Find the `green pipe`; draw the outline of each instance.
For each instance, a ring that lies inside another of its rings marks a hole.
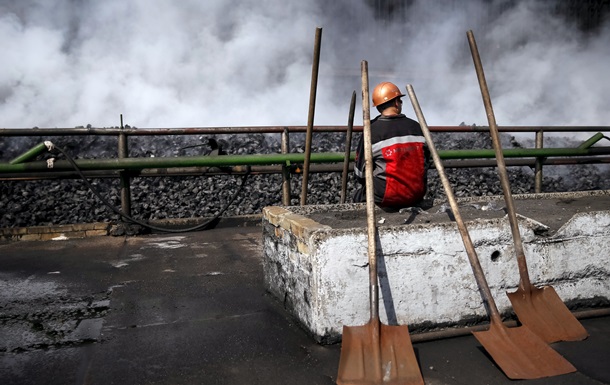
[[[137,158],[95,159],[79,159],[74,161],[81,170],[116,170],[131,169],[135,170],[151,168],[196,167],[213,167],[239,165],[265,165],[284,164],[288,161],[292,163],[303,163],[305,154],[293,153],[295,154],[274,154],[240,155],[206,156],[161,158],[149,158],[145,157]],[[39,161],[21,164],[0,164],[0,172],[19,172],[48,170],[47,163]],[[310,162],[315,163],[339,163],[344,161],[344,153],[311,153]],[[72,170],[73,166],[66,160],[55,160],[52,169],[56,171]],[[355,153],[351,153],[351,159],[355,159]]]
[[[292,153],[286,154],[233,155],[159,158],[150,158],[144,157],[136,158],[100,159],[80,159],[75,161],[79,168],[83,170],[138,170],[152,168],[197,167],[210,167],[248,165],[282,165],[288,162],[295,164],[302,164],[305,158],[305,154]],[[550,157],[562,157],[600,155],[610,155],[610,147],[599,147],[586,149],[576,148],[511,149],[505,149],[503,153],[505,158]],[[439,151],[440,159],[468,159],[495,158],[495,152],[491,149],[481,149],[477,150],[449,150]],[[18,164],[0,163],[0,172],[11,173],[48,170],[47,162],[38,161]],[[311,153],[310,163],[343,163],[345,154],[333,151],[328,153]],[[52,170],[56,171],[73,170],[72,165],[66,160],[56,160],[53,165]],[[350,154],[351,161],[355,160],[355,151]]]
[[[598,132],[598,133],[594,135],[586,141],[581,144],[578,148],[581,149],[587,149],[591,147],[592,145],[596,143],[603,138],[604,138],[604,135],[600,132]]]
[[[10,164],[16,164],[23,163],[35,158],[39,155],[47,151],[48,150],[47,143],[51,142],[42,142],[37,145],[29,150],[10,161]]]
[[[569,156],[575,156],[598,155],[610,153],[610,149],[607,148],[601,151],[593,151],[593,149],[569,148],[545,148],[533,149],[505,149],[503,152],[504,157],[509,158],[532,157],[546,157]],[[439,156],[443,159],[464,159],[487,158],[495,158],[495,152],[491,149],[482,149],[478,150],[451,150],[439,151]]]

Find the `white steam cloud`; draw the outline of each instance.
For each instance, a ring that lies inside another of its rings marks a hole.
[[[585,31],[573,20],[557,14],[554,1],[481,0],[461,1],[386,1],[397,9],[394,18],[379,19],[374,12],[384,1],[360,0],[186,0],[182,1],[160,0],[0,0],[0,50],[3,64],[0,73],[0,127],[71,127],[90,124],[95,127],[116,126],[122,113],[126,123],[139,127],[302,125],[307,124],[315,27],[323,27],[321,56],[315,118],[315,124],[346,124],[352,90],[360,94],[360,60],[368,60],[371,86],[386,79],[400,85],[413,84],[429,125],[487,124],[465,31],[473,30],[478,44],[499,125],[610,125],[610,82],[607,72],[610,55],[610,22]],[[407,100],[406,115],[414,116]],[[361,124],[361,114],[357,114],[357,124]]]

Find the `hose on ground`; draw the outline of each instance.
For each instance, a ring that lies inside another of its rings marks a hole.
[[[249,169],[242,177],[240,185],[222,209],[213,217],[200,224],[191,227],[178,229],[168,228],[156,226],[151,224],[134,218],[124,213],[112,205],[107,199],[103,197],[97,189],[92,185],[73,159],[66,151],[59,147],[53,145],[49,149],[50,153],[56,151],[64,155],[70,164],[71,164],[82,179],[90,191],[106,206],[121,217],[128,221],[153,230],[172,233],[178,233],[210,229],[214,227],[222,214],[223,214],[243,190],[246,181],[250,173]]]

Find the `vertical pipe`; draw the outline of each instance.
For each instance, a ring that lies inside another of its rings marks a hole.
[[[542,193],[543,167],[543,157],[537,157],[535,164],[535,193]],[[543,149],[543,129],[536,131],[535,141],[535,145],[536,149]]]
[[[305,149],[305,157],[303,171],[302,190],[300,203],[302,206],[306,204],[307,196],[307,191],[309,175],[309,165],[310,161],[312,134],[315,110],[315,105],[317,86],[318,73],[320,54],[322,28],[318,27],[316,30],[314,52],[313,58],[310,94],[309,110]]]
[[[290,163],[287,161],[282,164],[282,204],[285,206],[291,206],[291,188],[290,183],[291,179],[290,168],[289,169]],[[285,127],[281,137],[281,151],[283,155],[289,153],[289,131],[287,127]]]
[[[349,165],[351,149],[352,135],[354,117],[355,113],[356,91],[353,91],[348,119],[347,131],[346,135],[345,154],[343,171],[342,178],[342,186],[340,202],[343,205],[346,201],[347,182],[349,170]]]
[[[128,171],[122,171],[119,173],[120,181],[121,209],[122,213],[128,216],[131,216],[130,182],[130,179]],[[129,150],[128,149],[128,142],[127,137],[122,131],[118,138],[118,158],[127,158]],[[123,117],[121,113],[120,117],[121,123],[121,131],[124,130],[123,121]]]

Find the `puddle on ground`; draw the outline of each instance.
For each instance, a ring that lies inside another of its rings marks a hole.
[[[111,290],[84,296],[72,296],[66,288],[49,279],[47,275],[41,276],[30,276],[25,279],[6,274],[0,274],[0,307],[2,311],[0,315],[0,353],[17,353],[54,348],[59,348],[97,341],[100,335],[104,317],[109,310]]]
[[[146,239],[144,244],[141,248],[150,248],[150,247],[162,249],[175,249],[185,247],[188,245],[181,241],[186,238],[183,236],[176,236],[174,237],[158,238],[154,238]]]
[[[147,257],[141,254],[132,254],[129,258],[123,259],[116,261],[111,261],[110,264],[114,267],[119,268],[127,266],[132,262],[135,262],[143,260]]]

